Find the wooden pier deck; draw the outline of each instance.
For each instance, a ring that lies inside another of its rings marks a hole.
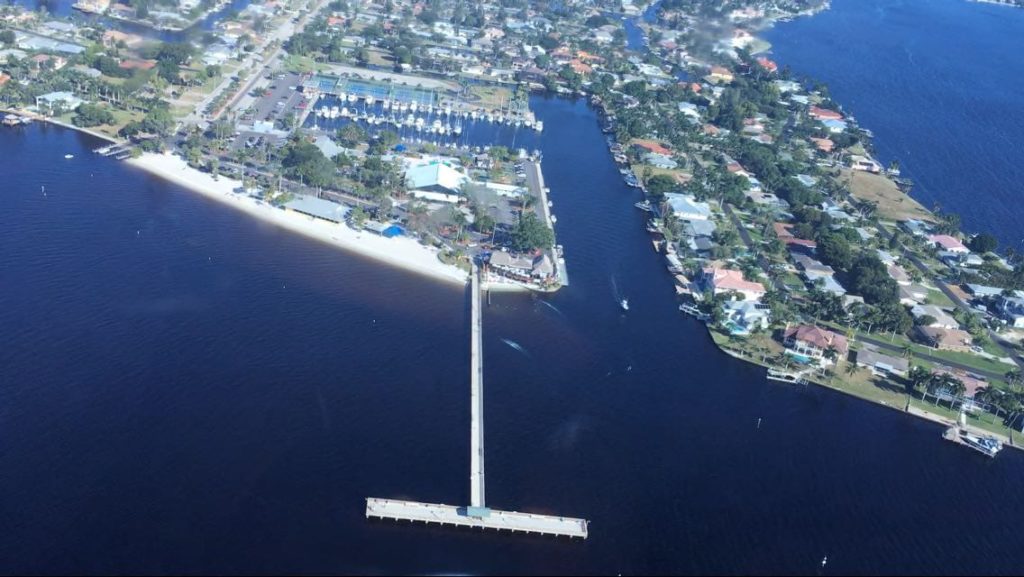
[[[482,510],[441,504],[432,504],[408,501],[367,498],[366,517],[393,520],[403,520],[433,524],[470,527],[557,536],[587,538],[588,522],[582,519],[486,509]]]

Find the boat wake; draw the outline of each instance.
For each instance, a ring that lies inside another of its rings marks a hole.
[[[501,340],[507,345],[517,351],[528,357],[532,357],[528,351],[518,343],[512,340],[503,338]]]
[[[554,305],[547,301],[543,299],[538,299],[538,301],[541,305],[545,306],[556,313],[558,316],[565,317],[564,313]]]

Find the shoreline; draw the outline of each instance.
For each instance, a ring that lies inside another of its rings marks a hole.
[[[224,177],[214,177],[191,167],[180,157],[169,154],[145,153],[141,157],[125,161],[129,165],[234,208],[249,215],[282,228],[388,265],[453,285],[466,286],[470,274],[455,266],[442,263],[438,258],[438,251],[424,246],[409,237],[384,238],[365,231],[357,231],[344,224],[334,224],[273,206],[236,192],[243,185],[239,181]]]

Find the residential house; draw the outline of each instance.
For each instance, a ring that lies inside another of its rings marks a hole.
[[[736,293],[744,300],[760,300],[766,292],[764,286],[760,283],[745,280],[742,271],[712,267],[707,267],[702,270],[701,283],[705,290],[717,295],[732,293]]]
[[[1017,328],[1024,328],[1024,298],[1018,294],[1012,297],[1000,295],[996,305],[1001,317],[1006,321],[1008,325]]]
[[[921,284],[915,283],[911,283],[907,285],[898,285],[898,293],[901,305],[912,306],[926,302],[929,295],[929,289]]]
[[[846,337],[830,330],[811,325],[798,325],[787,328],[783,334],[784,339],[783,343],[789,353],[809,357],[813,359],[823,360],[833,353],[840,361],[848,354],[849,346]]]
[[[970,334],[965,331],[956,329],[949,329],[938,327],[929,327],[919,326],[915,328],[921,340],[930,346],[940,350],[944,350],[966,352],[970,350],[972,343],[972,338]]]
[[[665,201],[674,213],[680,220],[689,222],[690,221],[709,220],[711,216],[710,206],[706,203],[696,201],[694,197],[689,195],[677,193],[669,193],[665,195]]]
[[[933,320],[923,325],[934,328],[959,329],[960,325],[953,317],[937,306],[933,305],[922,305],[918,304],[911,308],[911,313],[915,319],[921,320],[924,317],[931,317]]]
[[[967,255],[970,252],[968,248],[959,240],[952,236],[943,234],[931,235],[928,238],[929,242],[933,243],[935,247],[945,252]]]
[[[865,345],[862,349],[856,352],[856,358],[855,363],[859,366],[870,369],[874,374],[905,376],[909,370],[909,363],[908,359],[884,354],[872,345]]]
[[[730,70],[720,66],[712,66],[710,72],[706,77],[707,81],[714,84],[721,83],[728,84],[734,82],[734,76]]]
[[[768,328],[770,323],[770,306],[753,301],[741,300],[728,301],[722,305],[724,316],[723,324],[735,335],[742,336],[748,335],[757,330],[764,330]]]

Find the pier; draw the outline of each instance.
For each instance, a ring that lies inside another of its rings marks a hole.
[[[480,278],[480,270],[474,265],[472,271],[471,294],[471,429],[470,488],[470,505],[465,507],[376,498],[367,498],[366,517],[371,518],[479,528],[548,535],[586,538],[588,533],[588,521],[584,519],[489,509],[485,502],[483,390],[482,335],[483,331]]]

